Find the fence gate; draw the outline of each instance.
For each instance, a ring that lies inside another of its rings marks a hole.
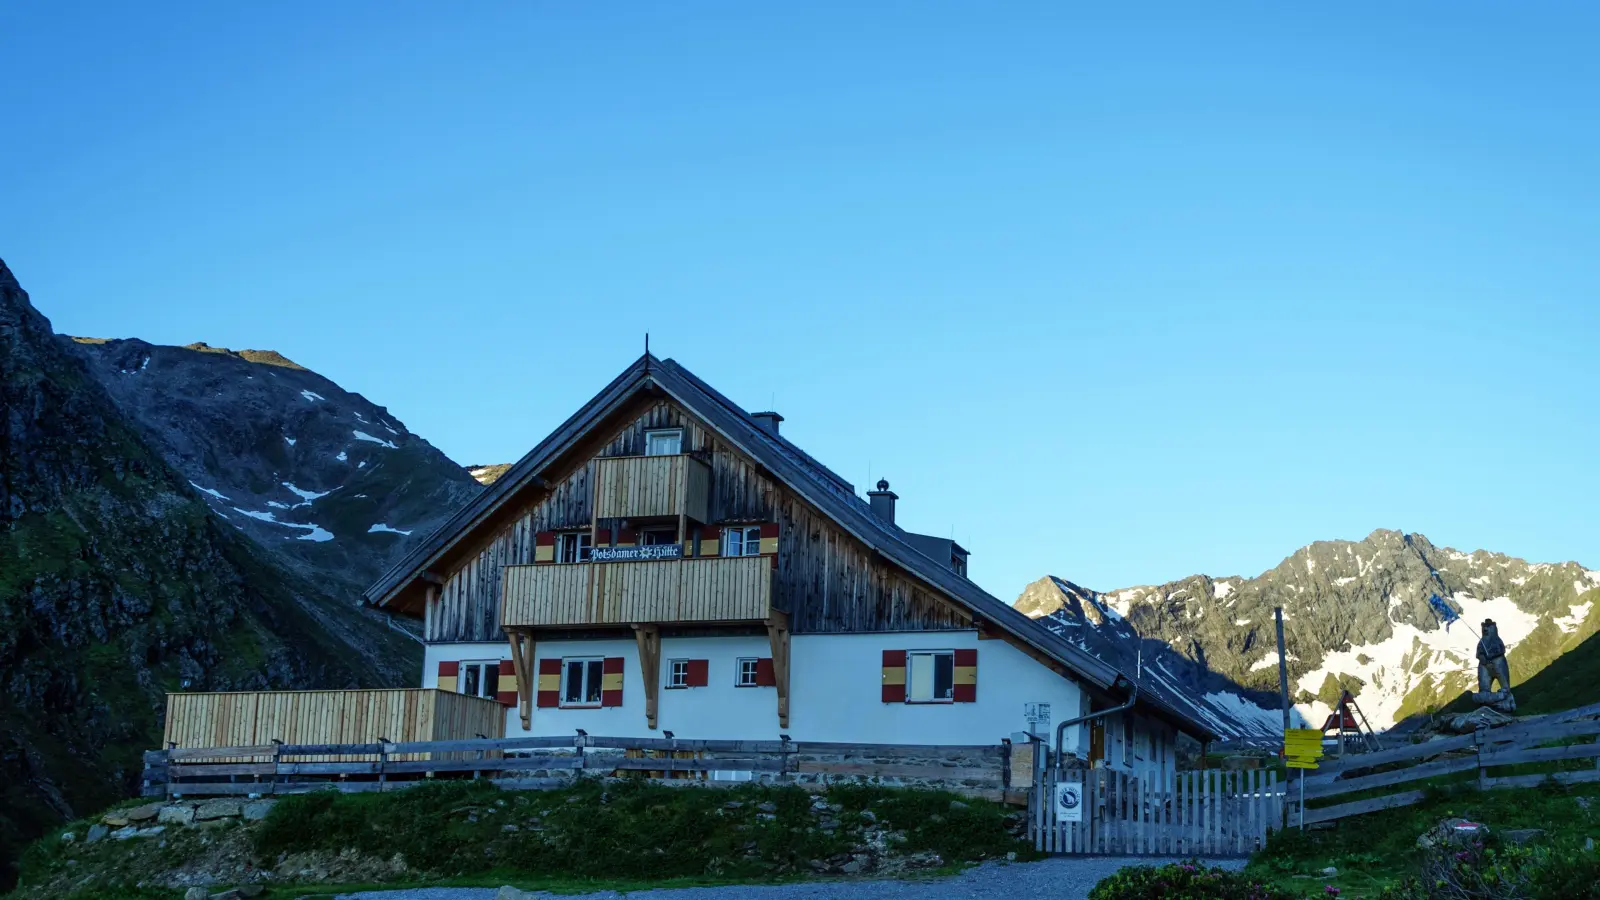
[[[1042,772],[1029,798],[1030,829],[1036,849],[1047,853],[1196,856],[1248,854],[1264,845],[1268,831],[1281,826],[1284,794],[1275,771],[1248,770],[1129,773],[1100,768]]]

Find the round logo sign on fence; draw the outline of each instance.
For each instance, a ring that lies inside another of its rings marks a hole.
[[[1056,786],[1055,804],[1057,821],[1077,822],[1082,820],[1082,785],[1078,783],[1063,783]]]

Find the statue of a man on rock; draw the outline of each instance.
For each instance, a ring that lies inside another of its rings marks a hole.
[[[1481,705],[1490,706],[1500,712],[1509,714],[1515,711],[1515,702],[1511,692],[1511,684],[1505,644],[1499,636],[1496,623],[1490,618],[1483,621],[1483,632],[1477,646],[1476,654],[1478,661],[1478,692],[1473,695],[1474,701]]]

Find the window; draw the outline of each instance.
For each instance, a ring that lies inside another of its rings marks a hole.
[[[723,535],[724,546],[721,552],[721,556],[751,556],[760,555],[760,526],[738,526],[723,528]]]
[[[602,658],[585,658],[581,659],[563,659],[561,707],[597,707],[601,705],[602,695],[603,668],[604,664]]]
[[[569,532],[559,534],[557,538],[557,563],[570,563],[583,562],[589,560],[592,546],[592,535],[588,532]]]
[[[669,545],[677,543],[676,532],[670,529],[643,530],[640,534],[640,545],[645,546]]]
[[[688,688],[688,678],[689,660],[685,659],[669,660],[668,669],[667,688]]]
[[[645,436],[645,456],[675,455],[682,452],[682,429],[677,429],[646,431]]]
[[[499,666],[499,661],[463,661],[460,665],[459,691],[466,695],[494,699],[497,690]]]
[[[753,687],[759,685],[759,658],[738,658],[737,663],[737,670],[736,687]]]
[[[907,653],[907,702],[926,703],[954,702],[954,651],[925,651]]]

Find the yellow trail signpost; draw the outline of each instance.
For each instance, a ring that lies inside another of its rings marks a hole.
[[[1286,767],[1296,769],[1317,769],[1318,761],[1323,755],[1323,732],[1315,729],[1285,729],[1285,749]],[[1304,828],[1304,775],[1300,779],[1301,799],[1300,803],[1301,821],[1301,828]]]

